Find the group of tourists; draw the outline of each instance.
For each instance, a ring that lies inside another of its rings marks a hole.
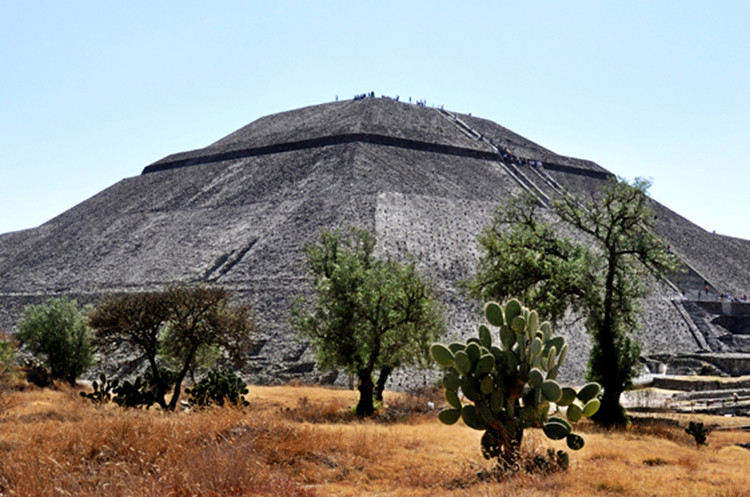
[[[735,297],[730,294],[721,294],[720,297],[721,300],[725,300],[725,299],[730,302],[745,303],[747,302],[748,298],[746,294],[741,297]]]
[[[371,91],[373,92],[354,95],[353,100],[355,101],[362,100],[366,98],[375,98],[375,91]]]
[[[731,303],[748,303],[748,297],[746,293],[741,297],[735,297],[728,293],[722,293],[717,295],[720,301],[727,301]],[[705,292],[705,299],[709,301],[710,295],[710,286],[707,281],[703,289],[697,292],[697,300],[702,300],[703,295]],[[684,289],[682,292],[684,298],[686,297]]]
[[[534,167],[543,167],[542,161],[531,159],[529,159],[517,156],[501,145],[491,143],[496,147],[500,153],[503,159],[503,161],[509,164],[523,166],[527,165]]]
[[[370,91],[372,92],[359,94],[354,95],[353,100],[356,101],[363,100],[367,98],[375,98],[376,96],[374,91]],[[424,99],[420,100],[416,100],[416,105],[423,107],[427,106],[427,101]],[[393,100],[400,101],[400,96],[392,97],[384,95],[381,95],[381,98]],[[412,103],[412,97],[409,97],[409,103]],[[336,101],[338,101],[338,94],[336,97]]]

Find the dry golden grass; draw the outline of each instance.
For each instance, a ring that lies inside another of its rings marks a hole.
[[[356,402],[357,392],[301,385],[278,387],[250,387],[250,407],[244,410],[222,409],[170,414],[155,411],[126,411],[114,406],[95,407],[72,390],[33,390],[6,395],[0,418],[0,496],[74,495],[79,496],[287,496],[488,496],[492,495],[535,496],[697,496],[750,497],[750,451],[734,446],[735,442],[750,442],[750,433],[739,430],[710,432],[709,447],[698,449],[681,428],[661,426],[636,427],[626,432],[606,432],[584,425],[586,445],[580,452],[572,452],[569,471],[549,474],[520,474],[498,482],[477,476],[492,468],[479,454],[479,433],[462,425],[442,426],[433,413],[385,417],[383,421],[354,421],[346,408]],[[385,403],[400,413],[419,411],[425,400],[389,393]],[[525,438],[525,450],[541,452],[551,443],[533,429]],[[732,424],[738,421],[712,417],[711,423]],[[688,418],[672,417],[685,424]]]

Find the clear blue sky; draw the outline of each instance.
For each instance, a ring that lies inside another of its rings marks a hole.
[[[138,2],[5,2],[0,21],[0,233],[37,226],[125,177],[138,175],[143,167],[171,153],[203,147],[261,116],[367,92],[414,98],[493,120],[556,152],[593,160],[620,176],[653,178],[652,196],[705,229],[750,240],[749,177],[745,164],[750,156],[750,1],[543,1],[497,0],[481,2],[354,2],[350,1]]]

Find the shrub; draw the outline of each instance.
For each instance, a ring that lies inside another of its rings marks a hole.
[[[47,366],[53,378],[62,379],[74,385],[77,378],[91,366],[94,361],[91,329],[87,326],[85,314],[79,309],[76,301],[63,298],[51,298],[43,304],[27,306],[24,310],[23,317],[19,324],[18,339],[37,357]]]
[[[24,360],[21,370],[27,382],[41,388],[46,388],[52,386],[53,382],[53,379],[48,369],[42,362],[35,358],[28,358]]]
[[[153,377],[148,373],[144,376],[139,376],[133,381],[126,380],[121,384],[118,379],[111,379],[106,378],[105,374],[101,373],[98,381],[96,380],[92,383],[93,392],[80,392],[81,397],[90,399],[94,404],[103,404],[113,401],[121,407],[129,408],[145,406],[148,409],[158,401],[157,386],[153,380]],[[174,377],[174,373],[166,370],[161,372],[168,383]]]
[[[685,430],[686,433],[694,437],[697,446],[708,445],[707,441],[706,441],[709,430],[705,427],[703,423],[701,422],[690,421],[688,426]]]
[[[11,338],[0,332],[0,392],[13,387],[20,376],[18,368],[16,364],[16,347]]]

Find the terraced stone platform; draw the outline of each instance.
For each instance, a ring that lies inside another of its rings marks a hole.
[[[493,122],[474,117],[377,97],[312,106],[264,117],[202,149],[174,154],[145,167],[142,174],[119,182],[37,228],[0,235],[0,329],[13,329],[24,306],[54,295],[71,295],[83,302],[96,302],[104,292],[155,288],[175,281],[220,283],[234,290],[237,298],[252,303],[264,325],[256,350],[250,351],[245,373],[252,382],[279,382],[294,378],[333,380],[315,368],[310,352],[296,341],[288,323],[289,299],[307,288],[300,269],[302,244],[315,240],[320,230],[352,223],[378,232],[378,250],[400,257],[415,254],[421,268],[435,280],[445,303],[450,335],[462,336],[475,331],[477,304],[465,298],[458,283],[472,274],[477,255],[475,239],[500,201],[528,189],[541,199],[558,194],[590,194],[613,174],[594,162],[561,156]],[[723,355],[745,351],[744,338],[728,340],[720,328],[730,321],[692,314],[684,305],[699,284],[708,283],[714,295],[750,293],[750,241],[710,234],[654,201],[660,232],[691,269],[668,282],[651,281],[641,337],[645,356],[657,356],[647,363],[657,368],[670,362],[667,358],[712,353]],[[574,358],[588,355],[588,338],[579,324],[564,327]],[[430,374],[410,372],[395,377],[393,387],[432,379]],[[516,165],[503,160],[503,150],[528,161]],[[582,379],[583,369],[563,371],[563,379]],[[705,335],[701,322],[712,332]]]

